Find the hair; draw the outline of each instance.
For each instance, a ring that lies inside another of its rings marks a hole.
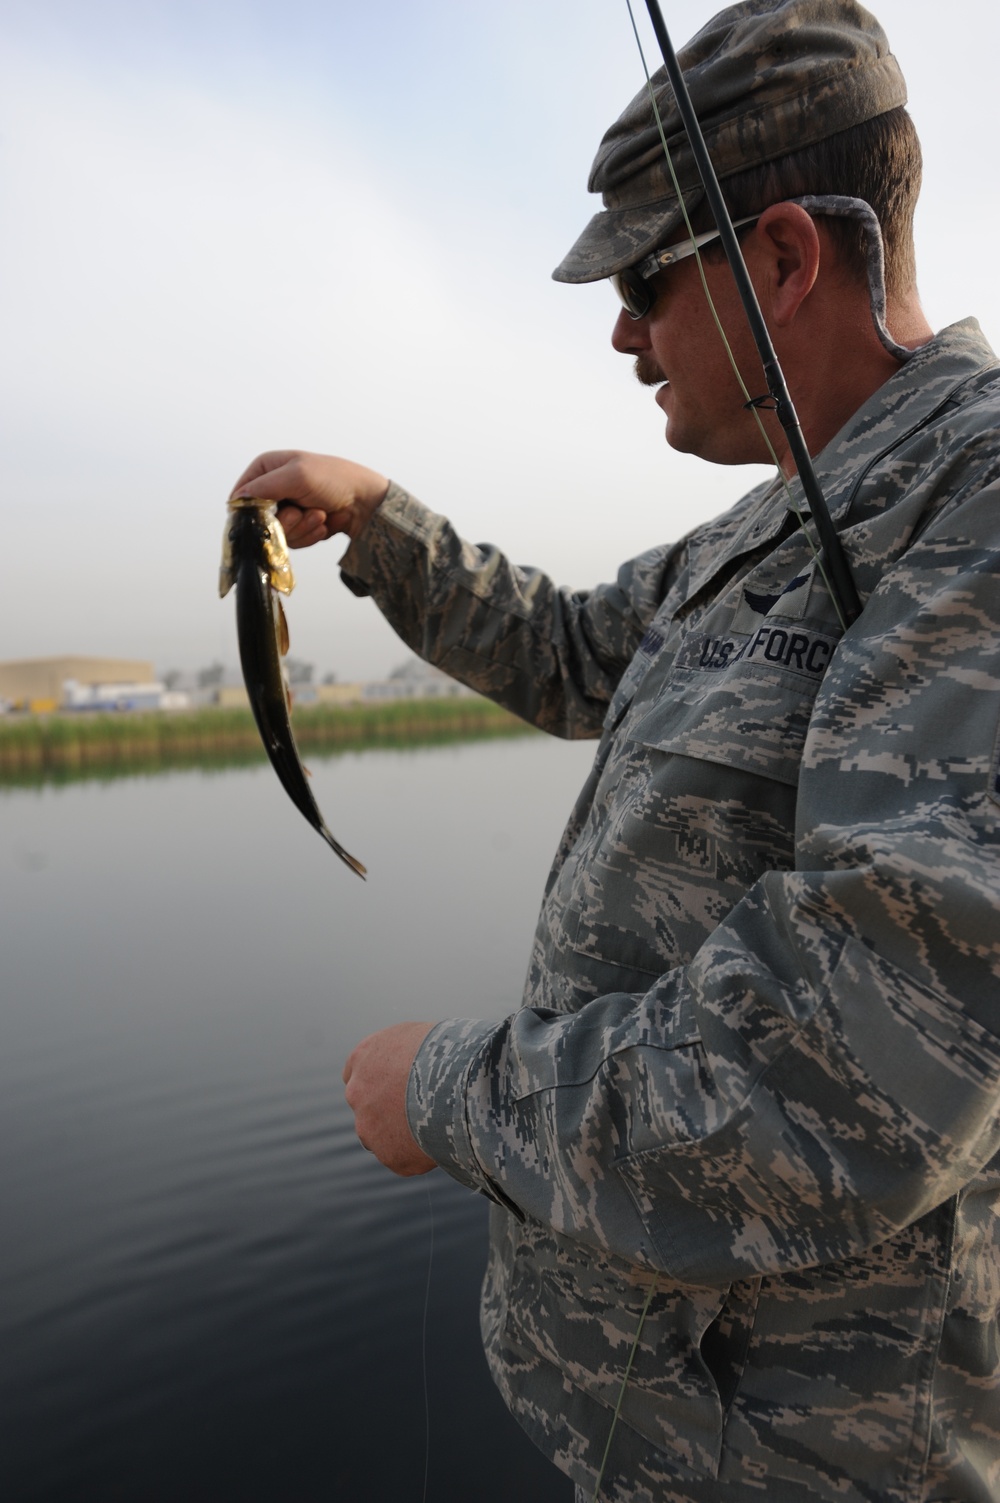
[[[835,194],[863,199],[873,208],[880,225],[884,244],[886,293],[889,299],[909,293],[915,285],[916,273],[913,239],[913,217],[922,177],[922,157],[916,130],[905,108],[901,106],[783,157],[731,175],[720,186],[733,219],[756,214],[773,203],[810,194]],[[824,220],[845,271],[853,279],[865,281],[867,251],[863,228],[857,221],[829,216]],[[713,224],[708,205],[702,202],[692,217],[696,231]]]

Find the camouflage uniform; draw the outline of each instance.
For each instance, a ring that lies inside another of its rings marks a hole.
[[[348,584],[370,594],[415,651],[554,734],[602,739],[548,879],[521,1010],[500,1024],[450,1020],[429,1034],[412,1071],[407,1109],[416,1139],[451,1175],[495,1200],[482,1318],[488,1360],[507,1402],[528,1433],[581,1488],[593,1488],[642,1306],[656,1280],[600,1494],[603,1499],[857,1503],[1000,1499],[1000,931],[1000,590],[1000,365],[973,321],[946,330],[867,401],[816,460],[866,608],[844,637],[804,536],[776,483],[759,486],[719,520],[625,565],[615,584],[573,595],[456,534],[396,486],[343,565]]]

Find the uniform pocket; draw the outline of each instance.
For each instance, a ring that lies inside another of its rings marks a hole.
[[[792,867],[796,790],[794,785],[695,756],[665,729],[664,722],[650,714],[645,732],[660,735],[660,745],[632,743],[615,768],[616,785],[599,821],[594,820],[582,859],[569,875],[563,925],[568,942],[597,978],[597,967],[615,964],[627,971],[653,977],[691,961],[703,943],[764,872]],[[679,743],[675,754],[668,749],[672,739]]]
[[[794,787],[798,784],[802,753],[819,682],[748,665],[740,672],[694,675],[679,673],[667,693],[630,727],[634,740],[657,750],[728,766]]]
[[[700,1349],[701,1340],[725,1307],[727,1289],[667,1285],[655,1289],[643,1324],[629,1379],[622,1397],[622,1382],[652,1279],[602,1259],[589,1250],[531,1224],[517,1230],[503,1335],[509,1362],[558,1372],[560,1387],[597,1402],[606,1415],[607,1428],[621,1396],[616,1448],[628,1446],[628,1429],[647,1444],[632,1440],[641,1452],[650,1445],[667,1455],[670,1474],[694,1480],[717,1476],[723,1434],[723,1410],[718,1388]],[[591,1414],[588,1430],[598,1456],[607,1437]],[[564,1399],[562,1408],[580,1411],[578,1403]]]

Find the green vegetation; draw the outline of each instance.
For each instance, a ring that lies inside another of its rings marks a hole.
[[[0,785],[20,785],[111,777],[186,767],[214,769],[266,760],[250,710],[206,708],[192,711],[0,717]],[[483,698],[406,700],[377,705],[300,707],[292,719],[297,743],[303,752],[365,749],[378,746],[406,747],[455,740],[522,734],[529,729],[516,717]]]

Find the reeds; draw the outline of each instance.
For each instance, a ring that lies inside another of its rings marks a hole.
[[[265,754],[249,709],[205,708],[189,711],[130,712],[7,716],[0,718],[0,785],[20,785],[94,777],[110,777],[182,767],[215,768],[264,760]],[[401,700],[379,705],[299,707],[292,718],[296,741],[302,750],[362,749],[381,745],[406,746],[453,740],[524,733],[528,728],[515,716],[483,698]]]

